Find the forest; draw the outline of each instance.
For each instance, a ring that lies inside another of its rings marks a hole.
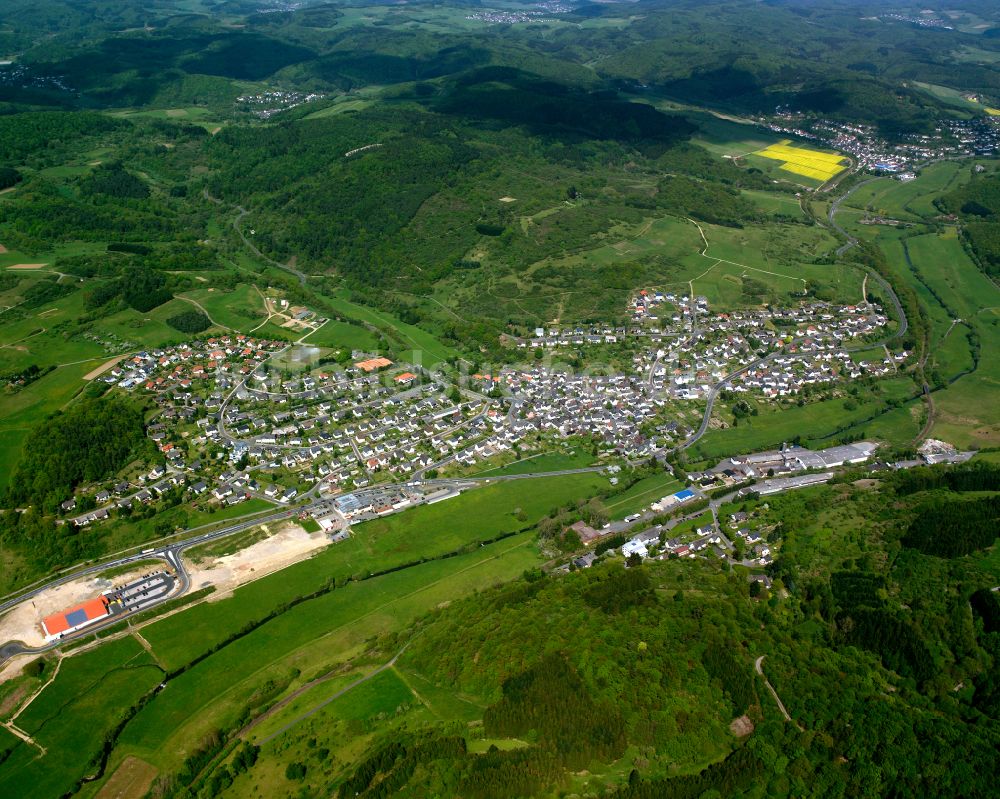
[[[114,475],[147,446],[143,413],[132,400],[116,397],[80,400],[65,412],[56,414],[34,430],[26,440],[23,454],[3,500],[4,507],[15,507],[30,503],[51,512],[64,500],[72,496],[73,489],[81,483],[102,480]]]

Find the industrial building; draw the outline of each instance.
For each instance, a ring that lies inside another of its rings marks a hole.
[[[109,601],[107,597],[101,596],[69,609],[52,615],[44,619],[42,624],[47,640],[52,640],[63,635],[74,632],[102,619],[110,615]]]

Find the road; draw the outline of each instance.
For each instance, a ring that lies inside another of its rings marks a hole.
[[[696,443],[707,431],[715,401],[720,393],[731,380],[748,371],[764,364],[782,353],[784,349],[779,349],[729,374],[715,385],[709,393],[707,405],[699,428],[683,442],[669,451],[676,452],[688,449]],[[895,331],[875,342],[865,342],[862,347],[867,348],[883,346],[896,339],[903,337],[908,329],[908,320],[904,310],[893,288],[878,272],[868,267],[863,267],[867,277],[879,285],[893,306],[900,325]],[[835,252],[839,257],[859,242],[850,234],[836,222],[836,214],[843,202],[854,192],[863,186],[880,179],[872,178],[856,185],[832,203],[828,215],[829,226],[848,240]]]
[[[828,210],[828,222],[830,227],[846,239],[845,243],[835,251],[838,258],[858,244],[858,239],[846,231],[835,219],[842,203],[846,200],[856,191],[864,186],[882,179],[883,178],[871,178],[857,184],[833,202]],[[896,293],[888,282],[875,270],[868,267],[864,267],[868,276],[880,286],[893,305],[899,324],[898,329],[887,339],[873,346],[879,346],[891,340],[904,336],[908,329],[908,320]]]
[[[9,599],[0,604],[1,613],[52,588],[88,575],[102,572],[136,562],[157,559],[166,562],[177,574],[178,590],[158,602],[148,605],[145,609],[185,594],[190,588],[190,579],[183,563],[182,554],[188,548],[234,534],[258,525],[288,518],[306,508],[284,508],[272,514],[243,521],[212,531],[179,541],[163,545],[94,565],[61,577]],[[66,639],[60,639],[38,648],[29,647],[18,641],[7,642],[0,646],[0,664],[13,656],[26,653],[41,653],[61,645]],[[121,621],[123,617],[118,615],[107,618],[107,622],[87,626],[77,637],[84,637]]]
[[[774,688],[767,679],[762,670],[762,663],[766,656],[762,655],[755,660],[755,670],[763,679],[767,688],[775,700],[779,709],[786,721],[792,721],[792,718],[783,704]],[[802,726],[796,723],[796,726],[802,731]]]
[[[247,237],[240,226],[241,221],[250,213],[242,206],[232,206],[238,212],[232,223],[233,228],[245,246],[260,259],[277,268],[290,273],[296,277],[302,286],[306,285],[308,278],[306,274],[289,264],[282,264],[264,255]],[[224,205],[223,200],[212,197],[205,188],[202,193],[205,199],[217,205]]]
[[[716,399],[723,389],[735,378],[770,361],[784,352],[783,348],[763,356],[740,368],[730,373],[713,386],[708,396],[706,408],[699,428],[683,442],[667,452],[679,452],[687,449],[694,445],[707,431]]]

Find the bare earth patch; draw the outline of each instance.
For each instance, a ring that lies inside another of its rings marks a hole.
[[[0,254],[6,254],[8,251],[6,247],[4,245],[0,244]]]
[[[731,732],[738,737],[744,737],[752,733],[754,729],[754,725],[748,716],[744,715],[733,720],[729,726]]]
[[[34,263],[30,264],[26,263],[8,266],[8,269],[15,270],[33,270],[42,268],[48,265],[47,263]]]
[[[147,572],[149,568],[140,568],[129,573],[115,576],[113,580],[104,579],[97,576],[87,576],[50,589],[18,605],[0,617],[0,643],[12,640],[19,640],[29,646],[36,647],[45,644],[41,623],[43,618],[95,597],[117,584],[121,584],[138,577]]]
[[[158,772],[154,766],[134,756],[128,756],[96,795],[94,799],[141,799],[149,789]]]
[[[22,685],[5,698],[0,704],[0,718],[5,717],[17,708],[26,697],[30,688],[26,685]]]
[[[82,378],[85,380],[91,380],[97,377],[103,373],[109,370],[119,362],[129,356],[125,355],[121,355],[111,359],[88,373]]]
[[[191,563],[185,558],[185,564],[189,572],[192,589],[196,590],[213,584],[217,589],[207,600],[214,601],[224,598],[229,591],[243,584],[260,578],[301,560],[307,555],[328,545],[330,541],[323,532],[309,534],[298,524],[286,524],[280,530],[269,537],[235,553],[222,556],[199,565]]]

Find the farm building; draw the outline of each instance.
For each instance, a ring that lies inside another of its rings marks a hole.
[[[101,596],[69,609],[52,615],[43,620],[42,625],[48,639],[53,639],[60,635],[73,632],[110,615],[109,603],[107,597]]]

